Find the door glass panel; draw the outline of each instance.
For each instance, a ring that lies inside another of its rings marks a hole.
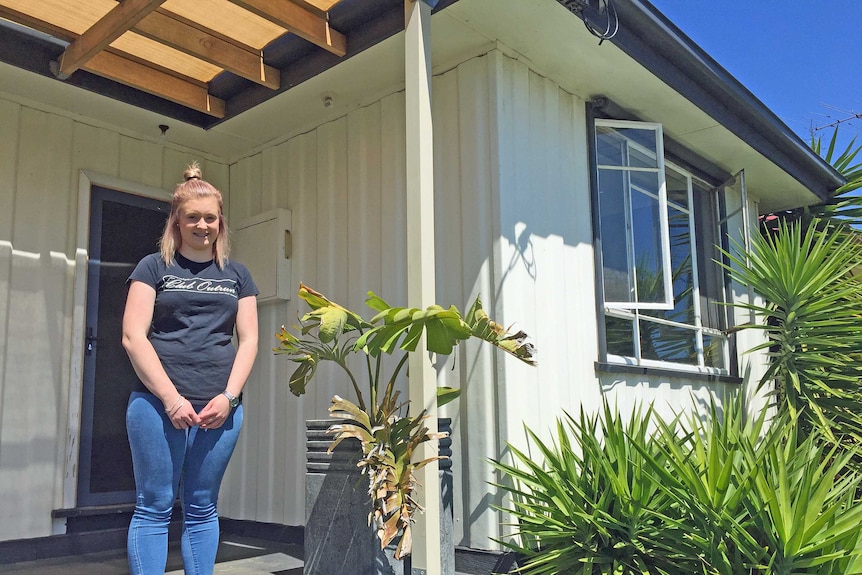
[[[122,320],[127,290],[126,280],[137,263],[144,256],[157,250],[169,206],[166,202],[95,187],[91,193],[91,226],[88,281],[87,341],[85,363],[78,501],[79,506],[133,501],[134,481],[125,424],[125,406],[138,379],[121,344]]]

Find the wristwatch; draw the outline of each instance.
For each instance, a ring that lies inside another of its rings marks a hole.
[[[228,398],[230,407],[233,408],[237,407],[239,404],[239,399],[235,396],[229,392],[225,390],[221,394]]]

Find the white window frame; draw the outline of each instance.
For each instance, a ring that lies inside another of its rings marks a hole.
[[[663,133],[661,124],[657,123],[617,120],[595,119],[595,127],[619,128],[624,129],[651,130],[655,133],[656,151],[649,150],[628,139],[629,145],[656,160],[656,168],[608,165],[595,163],[597,181],[602,170],[624,172],[627,176],[634,172],[645,172],[658,174],[658,186],[659,220],[661,244],[662,282],[664,293],[664,301],[643,302],[638,300],[637,289],[637,277],[634,238],[631,209],[631,191],[635,186],[629,182],[624,191],[626,202],[626,245],[627,249],[629,288],[633,293],[632,301],[608,301],[602,296],[605,307],[612,309],[628,310],[645,309],[657,309],[670,310],[674,307],[669,231],[667,212],[667,194],[664,162]],[[654,194],[644,190],[638,192],[655,198]],[[598,130],[596,130],[596,141],[594,145],[598,146]]]
[[[665,192],[665,206],[662,213],[666,222],[668,218],[668,206],[687,214],[688,218],[690,234],[689,240],[692,257],[692,298],[694,323],[690,324],[649,316],[639,313],[638,309],[625,309],[605,304],[604,315],[631,321],[632,329],[631,335],[634,357],[607,354],[607,360],[611,362],[631,365],[648,366],[714,374],[728,374],[730,370],[730,347],[728,337],[720,330],[703,325],[700,293],[701,289],[700,281],[696,221],[694,215],[698,205],[695,200],[693,183],[696,178],[687,170],[668,161],[662,164],[686,180],[688,208],[668,199]],[[694,332],[697,357],[697,364],[674,362],[643,358],[641,344],[641,321],[665,325]],[[720,368],[706,365],[704,343],[704,335],[722,340],[722,364],[726,367]],[[707,182],[697,181],[705,190],[711,187]],[[669,309],[674,308],[673,289],[671,286],[671,305]],[[667,251],[670,259],[670,244],[668,240]]]

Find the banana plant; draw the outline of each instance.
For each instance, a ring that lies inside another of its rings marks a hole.
[[[368,479],[368,493],[371,503],[369,523],[374,525],[382,549],[400,536],[395,555],[397,560],[412,552],[411,529],[416,512],[422,510],[413,495],[416,485],[415,472],[439,457],[413,461],[419,445],[440,438],[442,434],[430,432],[425,425],[426,411],[414,416],[406,415],[409,402],[400,400],[396,384],[411,352],[416,351],[422,335],[426,334],[426,351],[448,356],[461,342],[474,338],[487,342],[530,365],[535,365],[535,349],[521,330],[513,333],[489,318],[478,296],[464,316],[454,305],[447,308],[436,305],[423,309],[392,306],[373,292],[368,292],[366,303],[376,314],[368,320],[301,283],[298,296],[311,308],[291,331],[283,327],[275,334],[278,344],[272,351],[286,356],[298,365],[289,379],[289,389],[296,396],[304,395],[322,361],[334,362],[346,373],[355,395],[355,402],[336,395],[329,409],[330,415],[338,420],[327,431],[335,436],[329,452],[344,440],[352,437],[360,441],[362,452],[358,466]],[[460,390],[440,386],[437,394],[438,406],[457,398]],[[361,375],[354,372],[349,361],[354,353],[364,357],[365,369]],[[385,370],[384,356],[400,353],[401,357],[391,370]]]

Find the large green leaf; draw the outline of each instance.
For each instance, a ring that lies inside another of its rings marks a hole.
[[[526,336],[522,333],[511,335],[489,320],[482,310],[478,298],[471,309],[471,325],[465,321],[457,308],[434,305],[424,309],[393,307],[372,292],[368,292],[367,305],[377,313],[369,322],[302,283],[299,296],[309,305],[310,311],[301,317],[295,335],[284,328],[275,335],[279,343],[273,352],[286,355],[298,365],[289,379],[290,391],[296,395],[304,394],[321,361],[334,362],[346,373],[356,394],[356,403],[338,396],[333,398],[329,413],[340,421],[329,429],[335,436],[331,449],[347,438],[356,438],[361,442],[363,455],[358,464],[369,481],[368,492],[373,509],[368,521],[374,525],[383,547],[400,534],[401,538],[396,553],[397,558],[410,553],[412,542],[411,527],[415,513],[420,507],[412,495],[416,484],[415,471],[437,460],[437,456],[414,462],[413,455],[423,443],[440,438],[441,434],[429,432],[424,424],[425,414],[406,416],[408,402],[400,402],[397,382],[410,353],[416,351],[424,333],[427,351],[443,355],[451,353],[458,344],[472,337],[483,339],[531,364],[534,349],[524,341]],[[438,391],[438,406],[458,397],[461,390],[441,387]],[[365,359],[365,373],[354,375],[350,354],[356,354]],[[382,361],[382,355],[404,352],[392,369]]]
[[[513,334],[489,318],[482,306],[481,300],[478,295],[467,314],[466,319],[472,335],[492,344],[506,352],[531,365],[535,365],[534,355],[536,351],[532,344],[526,343],[527,336],[522,330]]]

